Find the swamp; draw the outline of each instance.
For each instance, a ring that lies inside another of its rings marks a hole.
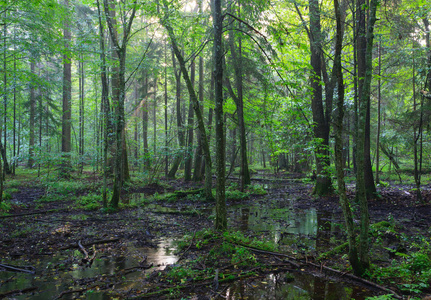
[[[58,180],[42,181],[27,171],[18,175],[6,185],[5,193],[8,197],[9,210],[0,217],[0,258],[0,297],[8,299],[230,299],[393,299],[372,297],[391,294],[396,299],[421,299],[428,291],[430,260],[428,256],[431,224],[429,217],[431,206],[418,203],[408,184],[404,185],[395,184],[379,188],[380,197],[370,201],[371,270],[368,277],[364,279],[350,274],[343,215],[336,196],[317,197],[311,196],[312,182],[301,174],[258,172],[247,190],[239,192],[237,179],[228,179],[227,197],[228,232],[219,232],[212,230],[215,217],[214,204],[201,196],[201,184],[187,183],[182,180],[162,180],[158,183],[145,185],[137,180],[124,191],[120,210],[113,212],[102,209],[101,198],[97,193],[102,181],[90,172],[85,172],[71,181]],[[424,197],[431,197],[424,187]]]

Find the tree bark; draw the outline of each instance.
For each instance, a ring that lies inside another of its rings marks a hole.
[[[214,34],[213,49],[214,60],[215,94],[215,120],[216,142],[216,212],[215,229],[218,230],[223,231],[227,229],[227,215],[225,199],[225,138],[223,112],[223,49],[222,45],[223,19],[221,8],[221,0],[213,0],[213,22]]]
[[[70,21],[67,16],[64,25],[64,45],[65,53],[63,56],[63,88],[62,111],[62,150],[61,176],[66,178],[70,176],[71,166],[71,105],[71,94],[72,90],[71,73],[71,61],[70,48],[71,38],[70,25]],[[69,11],[69,0],[65,0],[65,9]]]
[[[193,95],[189,95],[188,121],[187,126],[187,149],[185,155],[185,162],[184,181],[191,181],[192,166],[193,158],[193,153],[194,123],[194,115],[193,106],[194,104],[192,99]],[[193,92],[195,93],[194,89],[195,75],[195,63],[193,60],[190,67],[190,82],[192,86]],[[190,94],[190,90],[189,93]]]
[[[125,179],[127,179],[128,175],[125,171],[124,165],[127,152],[125,151],[124,126],[124,115],[125,87],[126,83],[125,78],[125,71],[127,42],[129,37],[132,24],[135,16],[137,3],[133,1],[133,6],[131,10],[129,19],[124,21],[123,25],[124,31],[122,35],[123,37],[120,45],[117,33],[115,11],[115,6],[109,7],[108,0],[104,0],[104,4],[105,14],[110,35],[118,60],[118,75],[116,79],[116,88],[113,89],[114,93],[113,94],[116,118],[116,125],[115,138],[116,144],[114,182],[113,187],[113,194],[109,205],[115,209],[118,208],[123,181]]]
[[[172,51],[172,55],[173,67],[176,80],[176,110],[177,132],[178,142],[181,149],[183,149],[185,145],[185,141],[184,128],[182,120],[181,105],[181,71],[177,71],[176,65],[176,61],[174,51]],[[175,178],[176,173],[183,158],[183,154],[182,156],[181,153],[177,153],[175,157],[174,161],[168,174],[168,178]]]
[[[193,181],[197,182],[202,180],[202,153],[202,135],[200,130],[198,130],[197,133],[197,142],[198,142],[195,155],[194,166]],[[203,113],[204,88],[203,86],[204,84],[204,64],[203,57],[199,57],[199,93],[198,91],[199,97],[199,103],[200,109]]]
[[[358,33],[357,37],[358,83],[358,90],[359,106],[365,105],[365,128],[358,128],[358,132],[364,131],[364,151],[358,149],[356,150],[362,152],[364,163],[360,168],[363,168],[366,192],[367,198],[371,198],[375,196],[376,190],[372,168],[371,162],[370,149],[370,94],[367,90],[365,79],[368,72],[371,72],[372,64],[368,64],[366,55],[368,44],[370,41],[367,36],[366,16],[366,4],[365,0],[357,0],[357,15]],[[370,29],[370,22],[368,25],[368,33]],[[356,162],[358,160],[359,153],[357,154]],[[365,104],[360,102],[365,101]],[[358,121],[360,124],[361,120]]]
[[[369,112],[370,89],[372,76],[372,53],[374,37],[374,25],[376,21],[376,12],[378,0],[370,0],[370,8],[367,34],[366,39],[365,64],[365,75],[363,79],[360,91],[359,114],[357,150],[357,170],[356,191],[357,197],[360,207],[360,224],[359,255],[359,259],[361,266],[362,274],[370,267],[369,256],[369,215],[367,197],[367,189],[366,185],[368,181],[366,181],[366,166],[367,160],[364,152],[367,151],[366,139],[367,131],[367,115]],[[362,8],[365,6],[358,6],[358,8]],[[358,51],[362,48],[358,47]],[[358,70],[358,74],[360,77],[360,73]],[[372,183],[374,186],[374,181]]]
[[[309,0],[310,26],[310,37],[311,59],[312,73],[310,77],[311,81],[312,97],[312,109],[314,126],[313,127],[315,143],[316,168],[317,174],[316,182],[313,193],[320,196],[329,194],[333,192],[332,184],[329,169],[330,162],[329,157],[329,124],[325,118],[322,93],[321,76],[322,71],[321,52],[322,47],[321,36],[320,13],[318,0]]]
[[[245,186],[251,184],[250,174],[248,166],[247,153],[247,145],[244,115],[243,90],[243,82],[242,59],[242,41],[239,37],[238,44],[238,54],[236,51],[234,35],[231,30],[229,37],[230,37],[230,45],[235,75],[235,80],[237,92],[237,97],[234,98],[237,109],[238,124],[240,139],[240,156],[241,160],[240,169],[240,190],[244,191]]]
[[[334,124],[335,134],[335,161],[337,177],[338,190],[340,205],[342,209],[346,226],[349,246],[349,260],[355,274],[362,274],[363,272],[358,257],[358,250],[356,242],[356,236],[353,219],[353,213],[349,201],[347,197],[344,176],[343,149],[343,140],[342,136],[343,132],[344,104],[344,85],[341,61],[342,42],[343,38],[342,32],[341,15],[338,0],[334,0],[334,6],[337,26],[336,33],[336,41],[334,63],[334,67],[336,71],[338,88],[337,113]]]

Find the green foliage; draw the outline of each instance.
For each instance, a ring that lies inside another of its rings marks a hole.
[[[87,194],[89,195],[82,196],[78,198],[75,202],[76,203],[77,207],[85,210],[96,210],[102,208],[102,195],[94,194]]]
[[[252,184],[247,187],[247,193],[251,195],[266,195],[267,193],[267,192],[263,187],[262,185]]]
[[[237,247],[236,246],[235,251],[232,255],[232,259],[231,260],[232,264],[237,265],[243,266],[248,265],[255,265],[256,263],[256,258],[254,254],[253,254],[247,249],[243,247]]]
[[[199,272],[198,270],[194,270],[190,267],[184,266],[182,266],[178,265],[180,266],[173,266],[169,271],[167,274],[167,278],[179,281],[184,281],[188,278],[196,278],[196,276]]]
[[[223,235],[224,239],[232,243],[249,246],[250,247],[268,251],[274,251],[275,249],[275,244],[271,241],[263,241],[259,240],[256,238],[252,238],[245,236],[242,232],[236,231],[233,232],[227,231],[223,233]]]
[[[231,190],[227,189],[226,192],[226,199],[235,201],[247,199],[249,198],[249,194],[246,192],[242,192],[238,190]]]
[[[371,274],[371,277],[379,281],[391,281],[391,283],[397,283],[400,289],[412,293],[419,293],[423,290],[428,288],[431,281],[431,264],[429,244],[428,239],[424,238],[420,241],[411,245],[419,249],[411,254],[399,253],[393,250],[398,259],[393,259],[390,266],[386,267],[374,267]],[[396,277],[397,281],[393,281]]]
[[[382,295],[370,297],[367,297],[366,300],[390,300],[397,299],[393,297],[393,294],[388,294],[386,295]]]
[[[10,209],[11,211],[12,206],[9,201],[2,200],[4,201],[0,202],[0,215],[5,215]]]
[[[77,191],[81,191],[90,189],[91,186],[87,183],[80,181],[76,180],[63,180],[59,181],[47,182],[46,185],[47,194],[52,193],[56,193],[64,195],[66,195],[70,193],[76,193]]]

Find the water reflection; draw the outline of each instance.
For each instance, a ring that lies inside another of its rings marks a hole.
[[[12,290],[21,290],[33,286],[37,286],[38,290],[33,294],[29,293],[24,295],[15,295],[9,299],[32,299],[39,300],[52,299],[59,295],[61,292],[80,287],[75,283],[88,278],[96,278],[97,276],[122,274],[119,271],[139,266],[144,257],[147,257],[146,264],[153,264],[154,268],[146,271],[139,270],[123,275],[124,283],[120,286],[116,286],[116,291],[142,287],[142,283],[147,272],[151,272],[155,269],[164,269],[166,265],[175,263],[178,258],[173,252],[173,239],[168,239],[164,238],[159,240],[157,247],[153,248],[141,247],[137,247],[131,244],[127,246],[127,255],[118,257],[105,257],[97,258],[89,269],[82,267],[77,264],[73,265],[71,270],[57,270],[69,256],[73,256],[73,252],[69,251],[57,256],[44,258],[38,261],[36,267],[36,274],[32,274],[5,272],[0,272],[0,294]],[[92,300],[99,300],[112,299],[106,291],[93,290],[81,297]],[[78,294],[72,294],[64,295],[61,299],[75,299]],[[90,280],[89,286],[95,285],[97,281]],[[10,264],[17,265],[17,262],[10,261]]]
[[[328,280],[301,273],[294,273],[294,279],[291,283],[286,282],[286,273],[280,273],[278,274],[269,274],[266,278],[252,281],[246,280],[237,281],[230,286],[226,291],[223,296],[230,300],[239,299],[293,299],[297,300],[301,299],[326,300],[338,300],[351,299],[362,300],[372,295],[370,292],[359,287],[332,282]]]

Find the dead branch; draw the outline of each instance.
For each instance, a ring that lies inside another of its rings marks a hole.
[[[0,268],[3,268],[9,271],[20,272],[32,274],[36,273],[35,272],[31,270],[21,269],[23,268],[16,268],[18,267],[2,264],[0,264]]]
[[[397,293],[390,289],[382,286],[375,283],[362,278],[349,273],[342,272],[323,265],[319,265],[311,262],[308,262],[307,264],[317,268],[319,268],[319,270],[325,270],[331,272],[340,276],[341,277],[347,277],[350,279],[361,283],[378,289],[394,295],[392,296],[398,299],[402,299],[402,297],[397,294]]]
[[[90,246],[98,244],[102,244],[116,242],[120,240],[119,238],[113,238],[115,239],[111,239],[95,241],[83,244],[83,246]],[[59,250],[65,250],[77,248],[80,247],[76,244],[72,244],[59,248]]]
[[[78,241],[78,245],[80,249],[83,253],[85,256],[84,260],[87,260],[89,256],[88,253],[84,247],[82,246],[81,241]]]
[[[30,292],[38,289],[38,287],[34,286],[32,287],[31,287],[19,290],[14,290],[2,293],[0,293],[0,299],[2,299],[10,295],[15,294],[21,294]]]
[[[27,213],[16,214],[0,216],[0,219],[10,218],[17,217],[32,215],[40,214],[44,214],[52,212],[54,212],[54,210],[44,210],[46,211],[42,211]],[[56,209],[55,211],[57,211]]]

